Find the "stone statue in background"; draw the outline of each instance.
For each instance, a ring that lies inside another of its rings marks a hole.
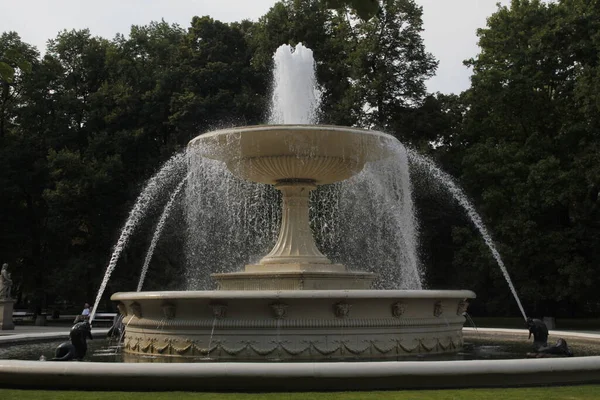
[[[0,272],[0,300],[9,299],[11,298],[11,292],[12,284],[11,275],[8,271],[8,264],[4,263]]]
[[[534,339],[534,346],[536,350],[547,346],[548,335],[549,335],[547,326],[542,320],[527,318],[527,325],[529,332],[529,339],[533,333]]]

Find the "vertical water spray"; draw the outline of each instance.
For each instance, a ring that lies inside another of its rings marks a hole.
[[[394,155],[388,159],[368,164],[362,173],[347,181],[320,188],[311,195],[311,228],[315,235],[318,247],[334,260],[354,270],[367,270],[379,274],[378,287],[388,289],[422,289],[422,276],[417,250],[418,231],[414,211],[407,153],[402,143],[394,142],[389,150]],[[188,258],[187,277],[188,289],[209,289],[211,285],[210,273],[234,272],[247,263],[255,263],[272,247],[277,236],[281,215],[279,193],[271,187],[243,181],[231,174],[223,163],[201,157],[196,151],[188,151],[191,178],[187,186],[185,203],[187,220],[186,251]],[[319,94],[316,88],[314,61],[311,50],[298,43],[295,49],[288,45],[280,46],[274,55],[273,90],[270,124],[314,124],[319,104]],[[238,151],[241,145],[232,136],[227,144],[228,151]],[[227,251],[217,251],[224,245]]]
[[[279,47],[274,54],[273,89],[272,94],[269,124],[317,124],[317,113],[319,108],[320,96],[315,76],[315,64],[312,51],[299,43],[295,48],[287,44]]]
[[[497,249],[488,231],[480,217],[466,195],[462,190],[454,181],[452,177],[437,167],[434,162],[419,154],[412,150],[409,150],[409,156],[412,161],[425,168],[436,178],[442,183],[464,209],[474,225],[480,233],[491,252],[495,260],[500,268],[515,299],[524,319],[527,320],[527,316],[522,305],[512,281]]]
[[[141,291],[143,286],[150,262],[159,239],[161,235],[167,219],[171,211],[176,199],[182,190],[190,174],[187,174],[181,181],[176,188],[164,209],[158,222],[150,245],[145,258],[140,277],[137,288],[137,292]]]
[[[185,168],[185,157],[184,153],[179,153],[168,160],[154,176],[149,179],[130,212],[127,220],[123,227],[119,238],[112,254],[103,279],[99,288],[90,317],[90,324],[93,320],[95,315],[100,301],[113,271],[123,250],[128,243],[131,236],[137,228],[149,208],[162,191],[163,185],[168,184],[173,177],[177,176],[177,173]]]
[[[311,195],[311,226],[320,249],[338,262],[359,270],[367,269],[380,275],[378,285],[383,288],[422,289],[422,277],[417,251],[417,225],[414,217],[407,155],[403,145],[399,143],[392,150],[396,156],[392,160],[367,166],[363,172],[349,181],[321,187]],[[273,90],[269,124],[316,124],[320,98],[315,75],[315,64],[312,51],[299,43],[295,48],[288,45],[281,45],[274,54]]]

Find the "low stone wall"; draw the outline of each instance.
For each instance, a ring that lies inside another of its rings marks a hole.
[[[7,387],[31,389],[52,389],[162,391],[186,390],[199,391],[255,391],[272,392],[276,391],[373,390],[504,387],[600,383],[600,356],[567,358],[510,360],[374,362],[238,363],[135,364],[121,363],[55,362],[0,360],[0,387]],[[523,336],[526,330],[480,328],[476,333],[482,337],[489,337],[510,335]],[[557,336],[600,342],[600,334],[565,331],[554,331]],[[474,334],[476,330],[466,329]]]
[[[600,357],[583,357],[582,358],[556,359],[496,360],[428,362],[372,362],[350,363],[210,363],[188,364],[124,364],[69,362],[47,362],[0,360],[0,387],[37,389],[49,389],[167,391],[181,390],[204,391],[258,391],[269,392],[280,391],[379,390],[496,387],[595,383],[600,382]]]

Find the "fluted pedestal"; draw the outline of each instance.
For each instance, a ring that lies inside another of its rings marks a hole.
[[[309,223],[309,193],[317,187],[312,181],[286,181],[276,184],[275,188],[281,191],[283,196],[282,205],[282,220],[278,240],[270,253],[260,260],[259,264],[245,266],[245,272],[218,274],[211,275],[216,280],[219,290],[330,290],[353,289],[369,289],[376,274],[365,272],[349,272],[342,264],[332,264],[330,260],[318,250]]]
[[[240,127],[221,130],[198,136],[187,145],[201,156],[224,162],[231,173],[240,178],[253,182],[273,185],[283,193],[283,207],[282,224],[277,242],[271,252],[255,265],[246,265],[243,272],[212,275],[220,290],[369,289],[376,274],[365,272],[350,272],[342,265],[332,263],[316,246],[309,224],[309,193],[318,186],[346,180],[359,173],[367,162],[379,160],[392,156],[393,138],[380,132],[345,127],[310,125],[266,125],[262,126]]]
[[[275,185],[275,188],[281,191],[283,196],[282,207],[282,220],[278,240],[271,252],[262,259],[259,264],[265,266],[265,270],[269,270],[268,265],[287,264],[331,264],[330,260],[317,249],[309,224],[309,196],[311,191],[317,188],[313,182],[285,182]]]

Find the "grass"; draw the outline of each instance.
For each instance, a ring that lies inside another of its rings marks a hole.
[[[184,392],[117,392],[59,391],[19,390],[0,389],[0,399],[7,400],[97,400],[143,400],[147,399],[156,400],[186,400],[190,399],[199,400],[391,400],[400,399],[423,400],[491,400],[511,398],[516,399],[539,400],[595,400],[600,398],[600,385],[523,388],[479,389],[441,390],[401,391],[351,392],[268,393],[206,393]]]

